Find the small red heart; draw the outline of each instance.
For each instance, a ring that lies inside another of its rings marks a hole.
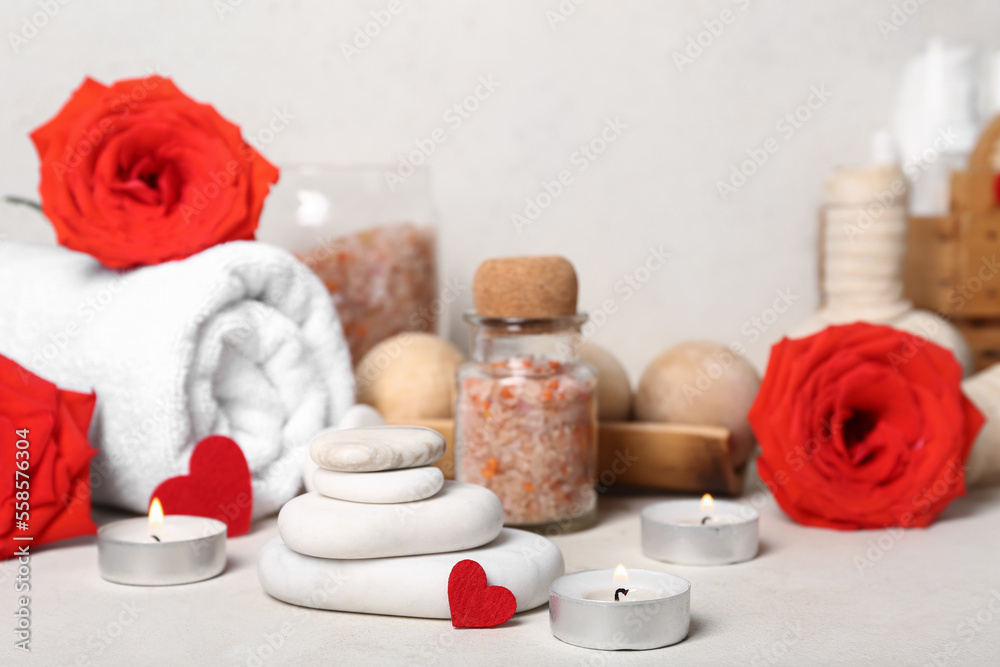
[[[516,611],[517,605],[515,597],[510,590],[501,586],[488,586],[485,571],[478,562],[471,560],[462,560],[454,566],[449,576],[448,593],[452,621],[454,627],[481,628],[497,626],[509,620]]]
[[[229,437],[214,435],[205,438],[196,445],[189,463],[189,474],[170,478],[160,483],[151,496],[159,498],[166,514],[201,516],[217,519],[227,524],[227,534],[231,537],[247,534],[251,523],[253,499],[250,470],[245,457],[238,444]]]

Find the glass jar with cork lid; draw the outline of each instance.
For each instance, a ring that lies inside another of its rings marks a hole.
[[[473,286],[476,311],[464,316],[471,328],[471,360],[459,368],[455,431],[456,478],[462,481],[479,484],[495,492],[503,502],[506,525],[554,533],[574,531],[593,524],[596,519],[596,377],[592,368],[579,359],[580,329],[588,316],[576,312],[577,280],[572,264],[566,258],[551,256],[495,259],[484,262],[477,271]]]

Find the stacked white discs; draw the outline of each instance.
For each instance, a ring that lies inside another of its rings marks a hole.
[[[911,303],[903,298],[903,278],[908,220],[906,179],[896,166],[874,166],[861,168],[839,168],[830,175],[824,186],[823,269],[821,289],[823,303],[821,309],[803,323],[793,328],[789,335],[793,338],[806,337],[829,326],[862,321],[891,326],[926,338],[952,351],[967,373],[972,370],[972,356],[967,344],[958,331],[943,318],[933,313],[913,309]]]
[[[906,182],[901,172],[893,167],[874,167],[863,169],[840,169],[829,177],[825,186],[823,285],[825,304],[824,312],[831,321],[850,322],[861,320],[888,320],[898,317],[911,309],[911,304],[903,298],[903,268],[905,257],[907,225]]]
[[[324,431],[315,437],[310,448],[311,459],[318,467],[313,473],[314,492],[294,498],[283,507],[278,518],[279,537],[266,544],[259,559],[259,575],[267,593],[286,602],[325,609],[436,618],[448,618],[447,581],[452,566],[463,559],[474,559],[484,567],[491,584],[506,585],[516,596],[519,611],[545,603],[549,583],[563,572],[563,558],[557,547],[543,537],[503,528],[504,510],[496,494],[478,485],[445,481],[440,470],[432,465],[445,454],[446,444],[442,435],[428,428],[404,426],[377,426],[364,428]],[[316,590],[323,590],[322,600],[316,598]],[[338,582],[332,591],[328,585],[331,580]]]
[[[320,494],[329,498],[365,503],[398,503],[419,501],[431,497],[441,490],[444,482],[444,475],[440,469],[432,466],[424,466],[416,468],[367,473],[362,475],[331,470],[320,468],[313,473],[314,487]]]

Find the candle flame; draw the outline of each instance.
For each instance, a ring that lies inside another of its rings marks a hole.
[[[710,512],[714,511],[714,507],[715,505],[713,497],[709,494],[706,493],[701,500],[700,507],[701,511],[706,512]]]
[[[629,578],[627,570],[623,564],[619,564],[616,568],[613,575],[613,582],[616,588],[628,588],[629,584]]]
[[[162,528],[164,524],[164,514],[162,505],[159,499],[155,497],[154,498],[151,503],[149,513],[149,530],[151,535],[156,531]]]

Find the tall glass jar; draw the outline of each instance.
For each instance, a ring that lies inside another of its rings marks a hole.
[[[435,217],[427,170],[417,170],[402,182],[387,183],[385,175],[391,168],[369,167],[338,167],[323,165],[283,165],[280,181],[266,202],[257,238],[289,249],[317,274],[330,292],[355,364],[378,342],[405,331],[437,332],[440,306],[437,285]]]
[[[503,502],[507,525],[553,533],[568,532],[592,525],[596,519],[596,375],[590,366],[579,360],[580,327],[586,320],[586,314],[542,319],[495,318],[469,314],[464,317],[471,327],[473,359],[459,368],[455,432],[456,478],[462,481],[479,484],[495,492]]]

